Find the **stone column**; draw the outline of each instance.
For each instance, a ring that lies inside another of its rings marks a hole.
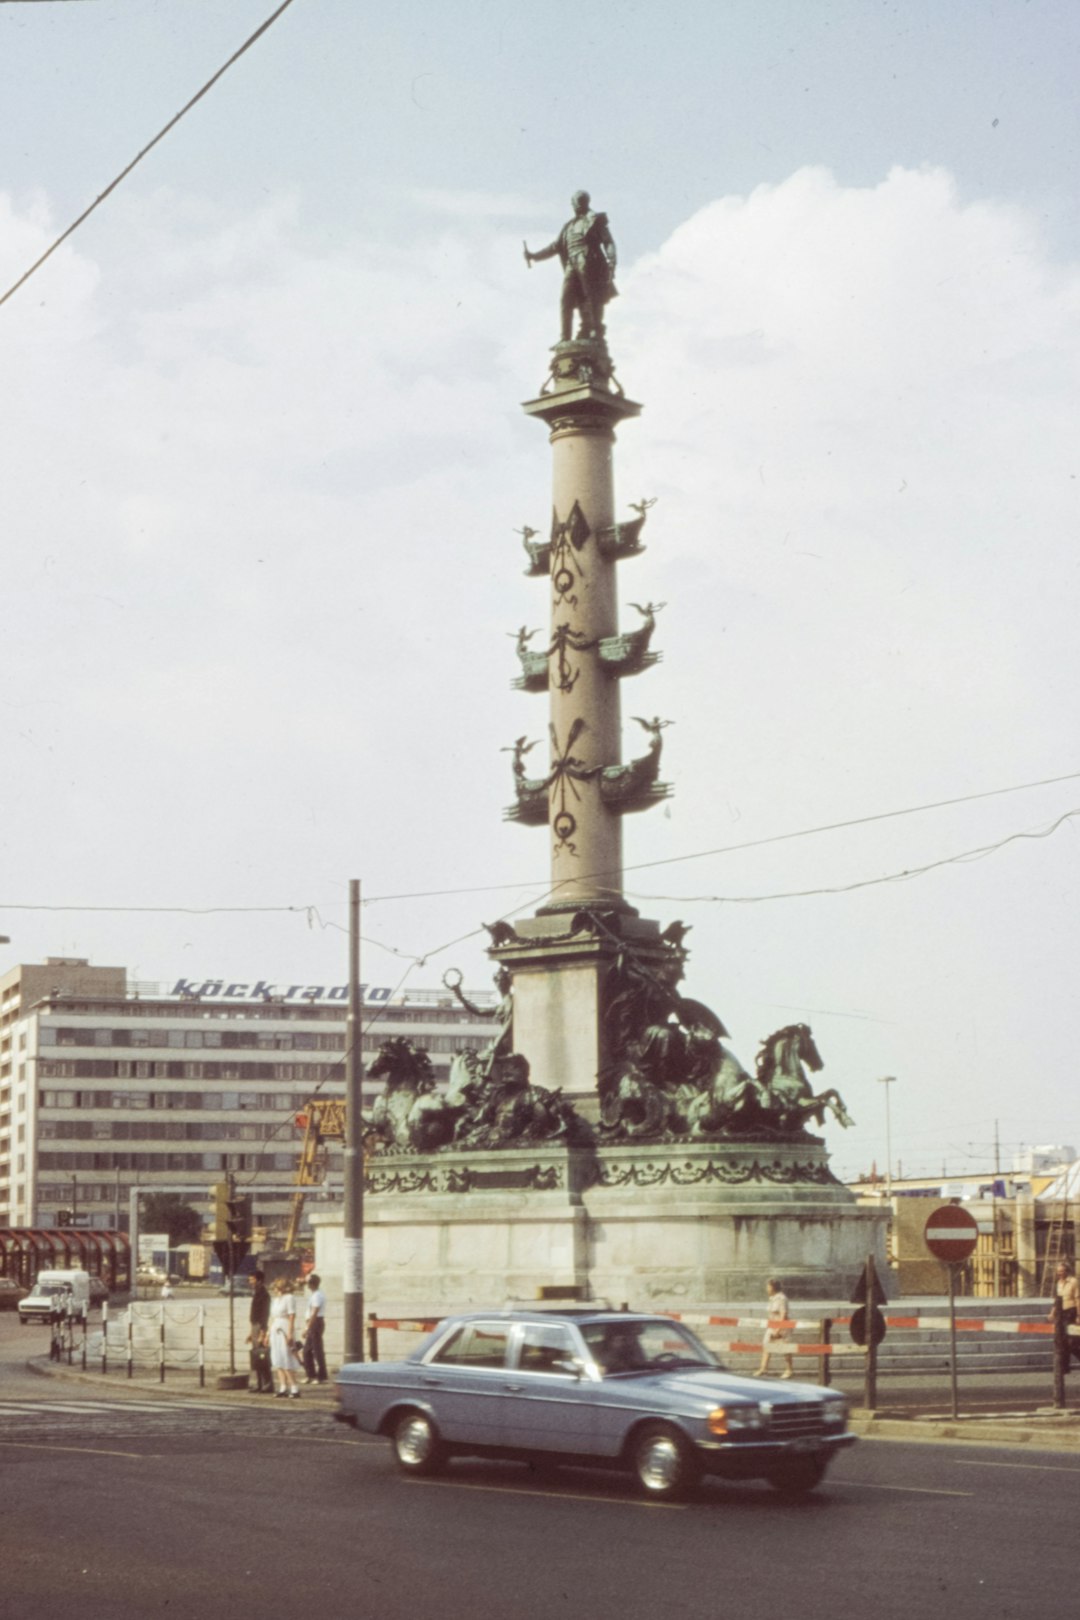
[[[601,802],[599,771],[621,764],[620,683],[600,662],[599,642],[618,633],[616,548],[602,549],[600,535],[615,532],[612,450],[618,421],[640,413],[640,407],[615,390],[605,349],[592,342],[577,341],[557,345],[551,392],[524,404],[525,411],[549,423],[553,456],[553,504],[550,567],[551,592],[549,681],[550,761],[549,819],[552,895],[546,910],[575,910],[587,904],[620,904],[622,895],[621,816]]]

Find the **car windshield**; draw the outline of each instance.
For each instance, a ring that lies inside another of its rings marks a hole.
[[[604,1377],[681,1369],[719,1366],[716,1357],[688,1330],[673,1321],[663,1319],[629,1320],[583,1324],[581,1331],[590,1352]]]

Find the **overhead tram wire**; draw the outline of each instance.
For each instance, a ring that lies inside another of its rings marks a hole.
[[[907,881],[953,864],[962,864],[984,858],[1015,842],[1025,840],[1035,841],[1050,837],[1066,823],[1080,816],[1080,808],[1074,808],[1064,813],[1048,826],[1038,830],[1026,830],[1010,834],[998,841],[934,860],[919,866],[871,878],[856,880],[848,883],[802,890],[750,895],[649,895],[627,891],[632,899],[677,904],[711,903],[736,905],[844,894],[871,887]]]
[[[790,831],[743,842],[624,866],[623,872],[641,871],[754,849],[774,844],[928,812],[1049,786],[1080,780],[1080,771],[1044,779],[901,808]],[[365,899],[365,905],[410,899],[426,899],[530,887],[535,885],[520,883],[375,895]],[[574,882],[602,878],[605,873],[589,873]],[[534,887],[543,887],[539,880]]]
[[[281,4],[243,43],[197,92],[138,153],[98,196],[52,243],[42,255],[0,296],[0,306],[6,303],[46,262],[52,255],[95,211],[132,172],[137,166],[195,106],[239,59],[265,34],[294,1],[282,0]]]
[[[744,842],[630,865],[623,871],[636,872],[753,849],[1015,793],[1080,780],[1080,771],[1012,786],[791,831]],[[342,927],[335,923],[322,923],[318,908],[311,903],[254,906],[76,905],[0,901],[0,911],[87,914],[142,914],[198,916],[225,915],[298,914],[318,918],[322,926]],[[540,892],[506,912],[507,919],[526,907],[557,897],[561,884],[551,886],[545,878],[511,883],[422,891],[410,891],[365,897],[364,906],[402,900],[439,898],[529,889]],[[1042,832],[1019,831],[995,843],[913,869],[830,890],[799,891],[790,896],[778,894],[775,898],[801,897],[804,893],[843,892],[844,887],[858,887],[901,880],[946,864],[979,858],[1017,840],[1043,838],[1080,812],[1072,808]],[[413,960],[421,964],[427,957],[482,932],[479,928]],[[403,956],[410,954],[369,939],[378,948]],[[733,897],[746,900],[771,899],[775,896]],[[653,898],[690,901],[696,897],[660,897]],[[727,900],[721,896],[699,896],[703,900]],[[607,874],[585,874],[598,879]]]

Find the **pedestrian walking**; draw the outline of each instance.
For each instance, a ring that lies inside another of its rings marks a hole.
[[[296,1302],[289,1282],[284,1278],[278,1278],[274,1284],[269,1313],[269,1325],[270,1365],[278,1385],[276,1398],[299,1398],[300,1391],[296,1383],[296,1373],[303,1369],[293,1349],[296,1333]]]
[[[779,1325],[788,1319],[789,1305],[779,1280],[771,1278],[767,1280],[768,1303],[767,1320],[763,1341],[761,1363],[754,1376],[763,1377],[767,1375],[770,1347],[775,1344],[790,1339],[790,1329]],[[791,1352],[785,1352],[786,1369],[780,1376],[784,1379],[791,1379],[794,1375],[794,1361]]]
[[[1055,1279],[1055,1290],[1057,1305],[1051,1309],[1048,1319],[1054,1321],[1055,1309],[1060,1309],[1062,1322],[1066,1328],[1080,1324],[1080,1285],[1070,1263],[1062,1261],[1056,1266]],[[1067,1336],[1067,1345],[1072,1359],[1080,1360],[1080,1337]]]
[[[324,1346],[326,1297],[321,1288],[319,1274],[311,1273],[307,1280],[308,1295],[303,1340],[303,1360],[307,1384],[327,1382],[327,1372]]]
[[[264,1271],[256,1268],[251,1274],[252,1290],[247,1341],[250,1347],[250,1366],[254,1381],[250,1388],[254,1393],[273,1393],[274,1386],[271,1374],[268,1335],[271,1300],[269,1292],[265,1285]]]

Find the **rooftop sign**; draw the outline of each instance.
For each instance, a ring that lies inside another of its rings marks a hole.
[[[176,982],[168,995],[182,999],[226,999],[239,1001],[333,1003],[346,1003],[348,999],[348,985],[329,986],[268,981],[228,981],[220,978],[201,980],[180,978]],[[362,984],[360,988],[361,999],[369,1003],[389,1002],[394,991],[388,987],[372,987]]]

